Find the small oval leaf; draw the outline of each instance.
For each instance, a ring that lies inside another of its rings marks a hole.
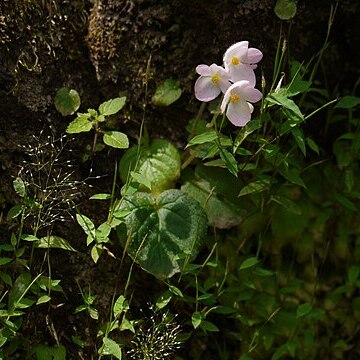
[[[103,339],[103,345],[99,351],[99,354],[104,355],[111,355],[115,357],[116,359],[121,360],[122,357],[121,350],[120,346],[113,340],[109,338],[105,337]]]
[[[112,147],[121,149],[125,149],[129,147],[129,141],[127,135],[121,132],[115,131],[108,131],[104,133],[103,140],[105,144]]]
[[[260,261],[255,257],[251,257],[242,262],[242,264],[240,266],[240,270],[242,270],[252,267],[258,263]]]
[[[297,8],[296,1],[292,0],[277,0],[275,7],[275,14],[282,20],[288,20],[292,18],[296,15]]]
[[[99,106],[99,113],[104,116],[107,116],[115,114],[122,109],[125,104],[126,100],[126,97],[120,97],[122,98],[117,98],[111,99],[103,103]]]
[[[73,89],[68,89],[67,87],[63,87],[58,90],[55,96],[55,100],[54,103],[56,108],[61,114],[65,116],[74,114],[79,108],[80,106],[80,97],[77,91]]]
[[[160,84],[152,98],[152,102],[154,105],[161,106],[168,106],[180,98],[182,91],[180,87],[179,86],[179,82],[173,79],[167,79],[161,84]]]
[[[26,193],[26,189],[25,185],[23,181],[20,177],[17,177],[13,182],[13,187],[17,194],[21,197],[25,197]]]

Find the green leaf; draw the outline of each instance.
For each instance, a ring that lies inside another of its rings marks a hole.
[[[36,242],[34,243],[36,248],[57,248],[75,252],[77,252],[69,243],[68,241],[60,237],[56,236],[47,236],[41,238]]]
[[[90,197],[91,200],[107,200],[112,198],[111,194],[103,193],[98,193],[100,194],[96,194]]]
[[[88,246],[96,237],[96,233],[95,226],[91,220],[87,217],[84,215],[80,214],[76,214],[76,219],[79,225],[81,226],[85,233],[89,237],[91,241],[89,243],[88,241]]]
[[[169,291],[173,293],[175,295],[181,298],[184,298],[184,296],[180,289],[175,286],[171,285],[169,285]]]
[[[121,313],[128,310],[129,309],[129,305],[124,296],[122,295],[120,295],[118,299],[116,301],[113,308],[114,317],[118,317]]]
[[[72,335],[71,338],[74,344],[78,345],[79,347],[84,348],[85,344],[85,343],[80,337]]]
[[[274,11],[277,16],[282,20],[289,20],[293,18],[296,14],[297,10],[296,0],[277,0]]]
[[[98,320],[99,316],[99,314],[98,310],[92,307],[89,307],[88,310],[88,312],[91,318],[95,320]]]
[[[13,182],[13,187],[17,194],[21,197],[25,197],[26,193],[26,189],[25,185],[23,181],[20,177],[17,177]]]
[[[142,268],[157,277],[162,279],[170,277],[184,268],[188,262],[196,256],[207,229],[207,222],[206,215],[198,202],[189,197],[180,190],[167,190],[155,197],[150,194],[140,192],[125,198],[119,210],[130,210],[129,215],[125,218],[125,222],[117,227],[117,232],[121,243],[133,260],[139,264]]]
[[[341,98],[335,107],[337,108],[346,109],[350,109],[354,108],[360,104],[360,97],[350,96],[345,96]]]
[[[287,167],[280,171],[280,174],[286,179],[292,183],[298,185],[303,186],[301,187],[306,188],[306,186],[304,182],[300,176],[300,170],[294,167]]]
[[[11,207],[7,215],[7,219],[13,219],[20,215],[21,214],[23,209],[22,205],[16,205],[12,207]]]
[[[3,282],[11,287],[13,286],[12,280],[10,275],[7,274],[3,272],[0,272],[0,277]]]
[[[96,241],[97,243],[108,242],[109,240],[109,238],[108,238],[111,231],[111,227],[107,222],[103,223],[96,229],[95,233]]]
[[[353,265],[348,270],[348,281],[352,284],[354,285],[360,274],[360,270],[359,266]]]
[[[171,300],[173,296],[173,294],[171,291],[167,290],[161,294],[156,301],[156,307],[157,309],[161,309],[165,307]]]
[[[15,305],[26,293],[28,289],[28,287],[31,282],[31,278],[30,274],[26,273],[22,273],[15,281],[13,286],[10,291],[8,297],[8,310],[10,311],[15,310]]]
[[[256,120],[252,120],[245,126],[240,130],[234,142],[234,149],[235,153],[236,151],[245,139],[252,133],[260,128],[261,128],[262,125],[260,121]]]
[[[137,173],[133,171],[131,171],[131,176],[135,181],[144,186],[151,191],[151,183],[150,179],[143,175],[144,174]]]
[[[296,127],[291,129],[291,132],[299,148],[303,154],[305,157],[306,155],[306,147],[304,137],[304,135],[301,129],[302,128]]]
[[[246,203],[243,199],[239,200],[237,196],[241,188],[241,182],[224,168],[210,168],[202,166],[198,166],[195,171],[196,177],[190,179],[182,185],[181,190],[199,202],[204,209],[207,215],[209,225],[224,229],[233,227],[241,223],[245,212],[240,206]]]
[[[194,145],[203,144],[208,142],[212,142],[218,138],[218,134],[214,131],[209,131],[204,133],[203,133],[194,137],[191,139],[186,147],[186,148]]]
[[[58,90],[55,96],[55,100],[54,103],[56,108],[61,114],[65,116],[74,114],[79,108],[80,106],[80,97],[77,91],[73,89],[69,89],[65,87],[63,87]]]
[[[195,329],[199,327],[203,319],[203,314],[200,312],[194,312],[191,319],[192,323],[192,324],[194,328]]]
[[[19,237],[23,240],[31,242],[33,241],[37,241],[40,240],[36,237],[37,236],[24,234]]]
[[[290,99],[285,95],[281,93],[277,93],[273,92],[265,99],[268,100],[270,104],[274,104],[282,106],[284,108],[289,110],[293,115],[291,118],[293,120],[290,126],[293,126],[303,121],[304,120],[304,116],[301,112],[299,108],[294,101]]]
[[[86,116],[81,114],[71,122],[68,126],[66,130],[67,133],[71,134],[84,132],[88,132],[92,129],[93,125],[91,121]]]
[[[42,295],[44,296],[39,297],[37,301],[36,300],[36,305],[39,305],[50,301],[51,299],[51,297],[47,295]]]
[[[171,188],[180,175],[181,160],[178,150],[169,142],[165,140],[155,140],[148,146],[144,146],[140,148],[139,158],[137,162],[138,150],[138,146],[135,146],[126,151],[120,162],[120,176],[123,183],[126,183],[130,171],[134,171],[142,175],[151,182],[151,190],[154,194],[159,193],[167,189]],[[140,183],[139,190],[142,191],[148,191],[147,187],[141,184]]]
[[[130,321],[125,317],[124,316],[120,325],[120,329],[121,331],[128,330],[132,332],[134,335],[136,332],[134,326],[135,321]]]
[[[203,320],[200,325],[201,329],[205,330],[206,331],[212,332],[216,332],[220,331],[218,327],[214,324],[211,322],[204,320]]]
[[[335,198],[338,202],[339,204],[348,209],[355,212],[358,212],[358,209],[356,205],[350,200],[346,197],[338,193],[335,193]]]
[[[232,174],[237,177],[238,175],[238,170],[237,163],[235,158],[230,152],[225,149],[221,149],[220,154],[221,159],[224,161],[226,167],[229,171]]]
[[[310,149],[314,151],[315,153],[319,155],[320,153],[318,145],[310,138],[308,138],[310,137],[306,138],[306,141]]]
[[[311,312],[312,308],[312,305],[308,303],[304,303],[306,304],[301,304],[297,309],[296,314],[297,318],[303,317],[307,315]]]
[[[154,95],[152,98],[152,102],[154,105],[161,106],[168,106],[173,103],[179,99],[182,93],[182,91],[180,87],[179,86],[179,82],[173,79],[168,79],[161,83],[158,87]]]
[[[122,109],[125,104],[126,100],[126,97],[121,97],[119,98],[115,98],[107,101],[103,103],[99,106],[99,113],[102,115],[107,116],[115,114]]]
[[[125,149],[129,147],[129,141],[127,135],[121,132],[115,131],[108,131],[104,133],[103,140],[105,144],[112,147],[121,149]]]
[[[121,360],[122,357],[121,350],[120,346],[113,340],[109,338],[105,337],[103,339],[103,345],[99,351],[99,354],[104,355],[111,355],[115,357],[116,359]]]
[[[66,350],[65,346],[61,345],[60,345],[56,347],[55,346],[53,356],[53,360],[66,360]]]
[[[0,259],[0,266],[3,265],[4,265],[11,262],[13,259],[14,258],[2,257]]]
[[[102,247],[98,245],[94,245],[91,250],[91,256],[95,264],[96,264],[103,251],[103,249]]]
[[[240,266],[239,270],[243,270],[252,267],[258,263],[260,261],[256,258],[258,257],[251,257],[242,262],[242,264]]]
[[[281,205],[288,211],[296,215],[301,215],[301,208],[293,201],[284,196],[278,195],[275,195],[271,196],[271,201],[273,201]]]
[[[269,187],[270,183],[270,180],[268,179],[265,179],[256,181],[250,183],[242,188],[238,196],[241,197],[249,194],[261,192],[265,190]]]

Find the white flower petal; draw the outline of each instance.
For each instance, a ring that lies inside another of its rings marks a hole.
[[[259,49],[253,48],[249,48],[247,54],[247,59],[246,63],[251,64],[255,64],[262,60],[263,55],[261,51]]]
[[[262,93],[257,89],[254,88],[250,86],[246,86],[241,89],[241,98],[243,98],[247,101],[254,103],[259,101],[262,97]]]
[[[195,84],[195,96],[198,100],[206,102],[210,101],[216,98],[220,93],[220,88],[213,83],[210,76],[200,76],[197,80]]]
[[[219,89],[220,87],[221,92],[226,93],[226,92],[232,84],[228,81],[230,80],[221,79],[219,83],[218,82]]]
[[[224,54],[224,59],[227,58],[227,59],[230,58],[230,59],[240,50],[245,48],[246,49],[247,49],[249,44],[248,41],[242,41],[234,44],[229,47]]]
[[[246,101],[239,101],[235,103],[234,102],[230,102],[227,108],[227,110],[226,115],[231,123],[236,126],[244,126],[250,121],[251,117],[251,109]]]
[[[229,102],[231,94],[231,92],[230,87],[225,93],[223,100],[220,107],[222,113],[224,113],[226,109],[226,107]]]
[[[227,49],[224,55],[223,60],[224,65],[226,70],[228,70],[231,63],[233,57],[235,56],[239,58],[240,60],[240,57],[247,53],[248,45],[248,41],[243,41],[234,44]]]
[[[245,80],[249,82],[250,86],[255,86],[256,82],[255,74],[253,69],[252,69],[251,65],[245,64],[240,64],[236,66],[231,66],[229,69],[232,81],[235,82],[243,80]]]
[[[210,76],[211,75],[211,71],[209,66],[204,64],[201,64],[196,67],[196,72],[200,75],[206,76]]]

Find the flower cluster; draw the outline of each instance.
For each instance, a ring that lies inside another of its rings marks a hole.
[[[205,102],[213,100],[221,93],[225,94],[221,104],[221,110],[235,126],[244,126],[250,121],[253,110],[252,103],[259,101],[262,97],[262,93],[257,89],[255,89],[256,80],[254,70],[257,66],[256,64],[261,60],[263,55],[261,51],[255,48],[249,48],[249,41],[241,41],[228,48],[224,55],[223,59],[224,67],[213,64],[209,66],[204,64],[196,66],[196,72],[200,75],[195,84],[195,95],[198,100]]]

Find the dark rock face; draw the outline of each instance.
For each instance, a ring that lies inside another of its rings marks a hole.
[[[56,89],[64,85],[76,88],[82,97],[84,107],[97,105],[99,101],[117,95],[119,91],[125,92],[130,101],[126,120],[139,121],[139,111],[145,101],[144,84],[149,58],[151,78],[149,91],[150,95],[158,82],[168,77],[174,77],[180,80],[185,94],[166,123],[175,131],[178,123],[174,116],[180,109],[193,111],[191,101],[193,83],[196,77],[195,66],[200,63],[221,63],[223,51],[234,42],[246,39],[253,46],[263,50],[264,58],[261,65],[267,82],[271,81],[271,72],[281,24],[274,14],[274,0],[261,1],[255,0],[238,1],[234,0],[214,1],[195,0],[191,2],[178,0],[172,2],[144,0],[131,1],[107,0],[79,1],[61,1],[53,0],[30,2],[23,0],[4,0],[0,6],[0,45],[1,63],[0,78],[2,85],[1,93],[2,107],[8,103],[11,96],[38,118],[38,113],[53,113],[53,97]],[[300,61],[308,61],[320,48],[325,37],[330,6],[327,0],[309,4],[299,4],[298,12],[291,26],[289,47],[291,56]],[[359,56],[357,47],[351,46],[358,42],[355,17],[360,5],[341,1],[331,37],[331,45],[326,58],[327,65],[338,69],[336,76],[331,79],[333,85],[350,73],[358,71],[355,61]],[[156,111],[156,115],[150,111],[149,118],[158,117],[163,118],[161,111]],[[289,22],[283,24],[284,33],[290,29]]]
[[[233,43],[245,39],[265,53],[257,76],[263,73],[268,87],[270,86],[274,59],[280,33],[289,34],[287,46],[291,57],[306,63],[319,51],[325,39],[330,8],[328,1],[322,0],[306,4],[299,2],[297,16],[291,22],[282,22],[274,15],[274,0],[217,1],[213,0],[175,0],[171,2],[152,0],[123,1],[117,0],[70,1],[46,0],[31,2],[23,0],[3,0],[0,5],[0,154],[3,196],[11,203],[12,199],[10,174],[17,172],[12,165],[20,154],[17,145],[27,143],[32,134],[37,134],[43,129],[58,136],[63,133],[72,117],[63,117],[54,109],[53,100],[57,89],[63,86],[74,88],[80,93],[83,111],[90,107],[97,107],[99,103],[120,93],[128,98],[127,104],[113,125],[136,139],[146,103],[146,120],[151,137],[167,138],[182,146],[185,141],[184,127],[199,109],[199,102],[193,97],[193,85],[196,78],[195,67],[201,63],[209,64],[214,63],[221,64],[224,51]],[[330,45],[324,55],[323,72],[331,75],[325,76],[330,89],[338,96],[339,87],[351,90],[360,71],[357,63],[359,48],[354,46],[359,40],[356,17],[360,4],[345,0],[339,3],[330,39]],[[171,77],[180,81],[183,92],[181,99],[168,108],[156,108],[149,102],[159,82]]]

